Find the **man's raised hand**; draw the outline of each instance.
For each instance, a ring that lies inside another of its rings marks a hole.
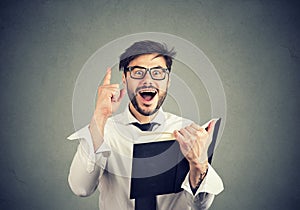
[[[96,118],[102,118],[106,119],[112,115],[118,108],[124,95],[125,95],[126,91],[125,89],[119,89],[119,84],[112,84],[110,83],[111,79],[111,68],[108,68],[102,84],[98,88],[97,97],[96,108],[94,114]]]
[[[126,91],[125,89],[119,89],[119,84],[110,84],[111,78],[111,68],[108,68],[102,84],[98,87],[97,96],[96,107],[91,121],[89,127],[93,142],[94,150],[95,152],[101,146],[104,140],[104,128],[107,120],[118,108],[124,95],[125,95]]]

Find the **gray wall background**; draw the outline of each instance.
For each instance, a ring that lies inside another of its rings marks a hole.
[[[138,32],[153,31],[174,34],[190,41],[203,50],[216,67],[223,83],[227,99],[227,121],[222,140],[217,149],[214,160],[214,166],[225,182],[225,191],[217,197],[211,209],[300,209],[298,133],[299,127],[299,65],[300,61],[299,4],[295,1],[239,0],[225,1],[221,0],[199,1],[192,0],[178,1],[125,1],[121,0],[101,1],[58,1],[0,1],[0,28],[1,108],[0,187],[0,209],[62,209],[66,210],[81,209],[97,209],[97,193],[88,198],[79,198],[72,194],[67,183],[68,169],[78,143],[65,141],[65,137],[73,132],[71,107],[73,90],[77,76],[83,64],[98,48],[119,37]]]

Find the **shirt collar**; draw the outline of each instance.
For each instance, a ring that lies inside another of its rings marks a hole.
[[[123,123],[122,121],[122,123],[127,124],[127,125],[135,122],[139,123],[139,122],[132,114],[129,109],[129,107],[128,105],[125,109],[125,110],[122,115],[123,115],[122,118]],[[162,108],[160,108],[157,112],[156,116],[152,119],[150,123],[158,123],[159,125],[163,124],[165,120],[165,116],[164,112]]]

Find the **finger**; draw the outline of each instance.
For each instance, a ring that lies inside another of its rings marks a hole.
[[[184,143],[184,136],[177,130],[176,129],[173,133],[173,134],[176,139],[180,144],[183,143]]]
[[[181,134],[184,138],[186,140],[191,139],[192,135],[188,130],[186,126],[185,128],[180,129],[179,132],[180,134],[181,132]]]
[[[98,100],[102,101],[104,99],[110,99],[112,100],[114,96],[118,91],[119,93],[119,89],[117,88],[111,87],[107,87],[105,88],[101,87],[100,89],[99,87],[98,94],[98,98],[97,102]]]
[[[187,126],[186,129],[187,129],[189,133],[193,134],[198,133],[196,132],[200,130],[198,130],[194,127],[191,125],[189,126]]]
[[[199,137],[205,136],[207,133],[205,129],[199,125],[198,125],[194,123],[190,125],[192,126],[191,127],[196,130],[196,133],[195,134]]]
[[[104,86],[102,85],[98,87],[98,91],[97,96],[100,97],[102,96],[107,97],[112,97],[115,92],[119,90],[119,85],[117,84],[112,84],[110,85],[106,85]]]
[[[126,89],[124,88],[120,90],[119,88],[118,88],[117,89],[113,94],[112,99],[113,102],[120,102],[122,100],[126,93]],[[117,84],[117,87],[118,87],[119,87],[119,84]]]
[[[209,134],[206,130],[205,128],[200,128],[198,131],[198,136],[201,138],[206,138]]]
[[[118,89],[112,92],[111,102],[112,101],[113,102],[117,102],[120,95],[120,90]]]
[[[120,90],[120,94],[118,100],[117,99],[118,102],[121,101],[124,97],[126,93],[126,89],[124,88]]]
[[[193,123],[190,125],[190,126],[196,130],[200,130],[201,128],[201,126],[197,124]]]
[[[119,84],[108,84],[106,85],[101,85],[98,87],[109,88],[118,88],[119,90]]]
[[[189,151],[193,146],[195,143],[197,139],[197,136],[195,135],[192,134],[194,133],[189,132],[188,127],[186,127],[179,130],[180,135],[181,133],[182,139],[181,137],[182,142],[181,146],[182,145],[184,149]]]
[[[201,134],[199,130],[197,130],[191,126],[187,126],[189,127],[186,127],[186,129],[190,135],[189,136],[190,140],[195,141],[195,140],[199,140],[200,136],[201,138],[200,134]]]
[[[207,128],[207,132],[210,134],[212,131],[216,122],[214,120],[210,122]]]
[[[176,139],[180,137],[178,136],[182,134],[179,134],[178,130],[174,130],[173,133],[173,134],[175,138]]]
[[[112,95],[118,91],[119,91],[119,90],[118,86],[109,86],[103,87],[105,86],[100,86],[98,89],[98,94],[103,94],[101,93],[108,94],[112,94]]]
[[[111,68],[108,68],[105,76],[103,81],[103,85],[109,85],[110,84],[111,76]]]
[[[189,149],[187,144],[184,139],[183,135],[177,130],[176,129],[173,133],[174,136],[177,141],[182,148],[183,146],[183,149],[187,150]]]
[[[190,126],[199,131],[204,133],[208,132],[209,134],[208,130],[210,129],[211,132],[211,125],[213,129],[214,125],[214,121],[211,121],[208,126],[207,128],[204,128],[199,125],[198,125],[194,123],[193,122]]]

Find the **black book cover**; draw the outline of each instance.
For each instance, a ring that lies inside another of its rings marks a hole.
[[[132,167],[130,199],[135,199],[140,197],[161,195],[163,194],[176,193],[182,191],[181,185],[183,182],[189,170],[189,166],[188,162],[184,157],[180,150],[179,143],[175,140],[166,140],[168,141],[152,142],[148,143],[134,144],[133,153],[133,160]],[[220,120],[218,120],[215,125],[211,143],[208,149],[209,164],[211,162],[214,149],[220,124]]]

